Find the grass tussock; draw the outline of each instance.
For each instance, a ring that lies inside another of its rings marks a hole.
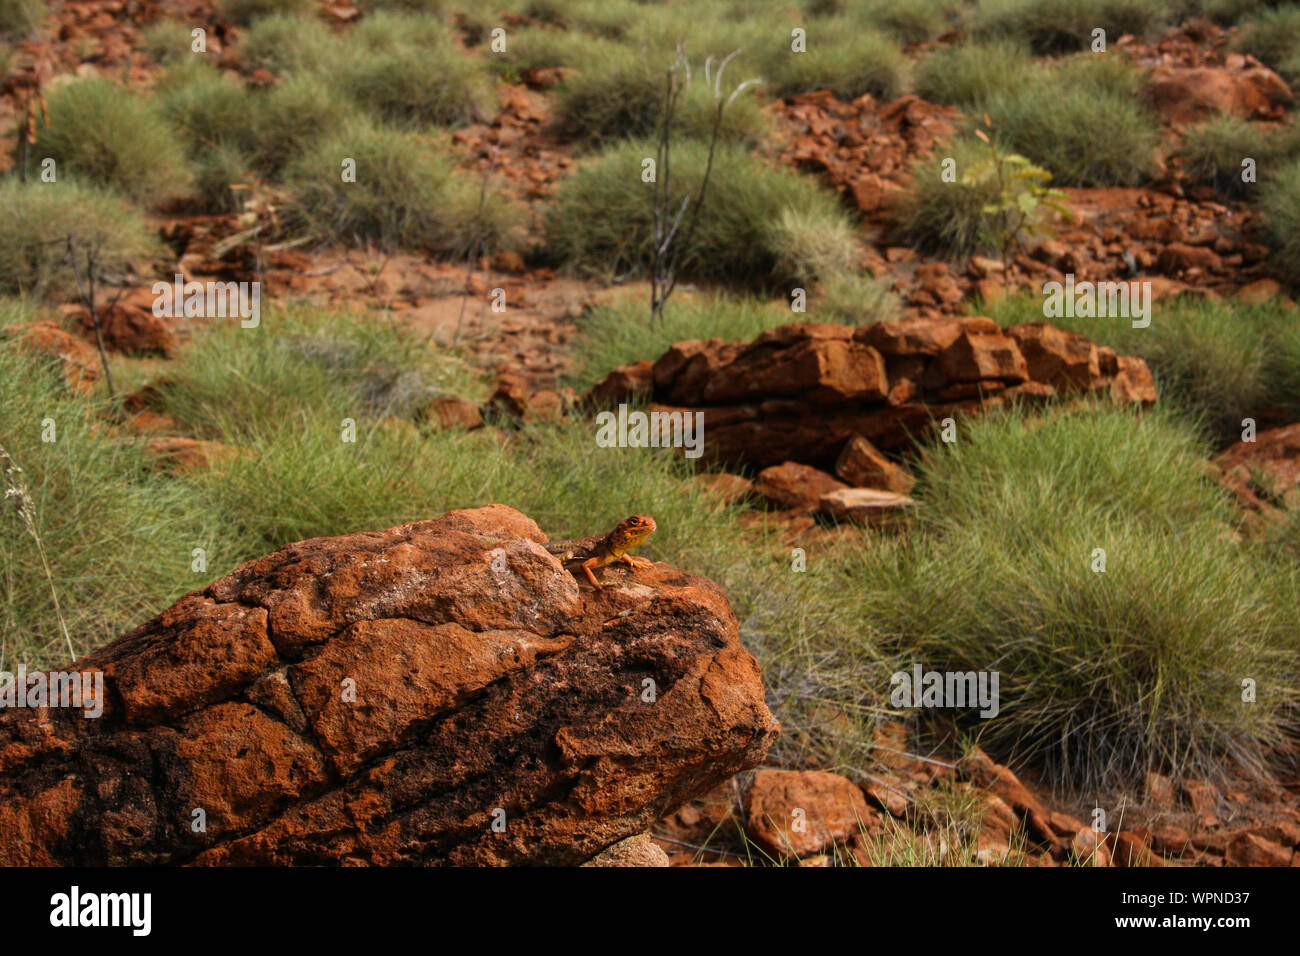
[[[21,350],[0,343],[0,443],[22,470],[20,478],[34,504],[34,526],[50,563],[58,600],[77,653],[87,652],[139,624],[190,589],[206,585],[209,575],[191,572],[192,549],[205,548],[214,567],[234,560],[221,531],[188,488],[152,474],[138,445],[111,440],[98,416],[99,403],[69,396],[55,367]],[[23,530],[13,498],[0,498],[0,653],[8,670],[21,660],[32,666],[52,666],[69,661],[37,542]],[[53,418],[56,441],[42,442],[40,422]],[[0,326],[10,320],[11,307],[0,304]]]
[[[70,236],[79,251],[95,245],[102,269],[109,273],[124,273],[133,261],[145,259],[157,252],[157,241],[138,210],[115,195],[97,187],[71,182],[48,184],[37,181],[24,184],[13,178],[0,179],[0,207],[5,210],[6,224],[0,231],[0,293],[21,294],[51,302],[64,301],[77,296],[76,282],[67,258],[66,241]]]
[[[278,14],[313,14],[317,5],[311,0],[221,0],[218,7],[218,13],[224,18],[246,25],[266,16]]]
[[[892,547],[865,548],[847,578],[864,596],[863,614],[902,655],[941,671],[999,671],[1001,713],[977,725],[981,743],[1044,767],[1056,780],[1084,787],[1139,779],[1148,768],[1215,775],[1225,757],[1262,771],[1266,746],[1282,739],[1300,687],[1292,647],[1294,572],[1228,540],[1232,511],[1201,465],[1209,450],[1189,427],[1157,413],[1144,418],[1107,406],[1066,413],[992,415],[965,423],[956,443],[931,445],[916,491],[923,503],[916,535]],[[1258,704],[1242,705],[1240,687],[1244,676],[1268,685]]]
[[[451,29],[434,18],[384,12],[365,18],[346,39],[342,61],[333,65],[337,73],[333,78],[338,89],[360,106],[381,119],[415,128],[428,124],[448,125],[473,121],[490,113],[491,92],[487,77],[477,61],[466,56],[457,48]]]
[[[1086,336],[1125,355],[1137,355],[1147,361],[1155,378],[1162,408],[1224,441],[1239,439],[1244,417],[1263,418],[1269,408],[1280,408],[1293,415],[1300,415],[1300,337],[1293,318],[1274,302],[1253,306],[1230,301],[1216,302],[1186,297],[1154,303],[1149,328],[1133,328],[1129,318],[1052,318],[1051,323]],[[1041,297],[1007,298],[985,311],[1002,325],[1043,320]]]
[[[1034,62],[1023,40],[1007,38],[984,42],[975,42],[938,48],[922,57],[917,66],[915,80],[918,93],[927,100],[974,110],[992,95],[1013,93],[1022,88],[1034,77]]]
[[[0,0],[0,38],[18,39],[33,34],[39,29],[46,12],[46,3],[42,0]]]
[[[321,139],[317,147],[296,159],[285,173],[286,182],[294,194],[296,215],[311,229],[336,240],[362,243],[371,242],[386,248],[414,248],[447,255],[461,255],[480,232],[479,204],[481,184],[455,169],[445,150],[440,151],[428,139],[398,130],[359,123]],[[489,187],[483,206],[481,227],[484,246],[490,249],[511,245],[519,215],[507,199]],[[356,182],[343,181],[344,161],[355,161]]]
[[[1243,161],[1249,158],[1255,160],[1256,174],[1259,181],[1268,181],[1300,148],[1300,124],[1292,123],[1282,129],[1270,131],[1260,125],[1236,116],[1225,115],[1216,117],[1186,131],[1182,143],[1176,153],[1189,177],[1194,181],[1209,186],[1222,195],[1234,198],[1241,198],[1252,195],[1259,187],[1256,182],[1243,181]]]
[[[1258,204],[1263,217],[1267,241],[1271,249],[1270,261],[1278,278],[1294,287],[1300,284],[1300,198],[1300,160],[1291,160],[1277,175],[1261,183]]]
[[[1240,23],[1241,28],[1233,46],[1240,51],[1252,54],[1276,71],[1290,84],[1300,83],[1300,3],[1284,3],[1258,12]]]
[[[786,170],[766,166],[736,146],[719,143],[696,234],[682,256],[681,275],[705,278],[786,282],[810,280],[833,273],[852,257],[847,219],[833,195],[821,189],[814,181]],[[546,219],[547,245],[556,257],[577,271],[612,274],[648,266],[652,224],[651,185],[641,180],[642,161],[656,154],[653,142],[635,141],[610,149],[583,165],[558,191]],[[673,192],[675,197],[695,196],[706,165],[708,145],[694,140],[676,143],[672,155]]]
[[[1164,0],[980,0],[973,19],[973,30],[977,37],[1027,37],[1036,53],[1049,55],[1090,49],[1095,29],[1104,29],[1108,47],[1123,34],[1129,33],[1141,36],[1159,26],[1168,15],[1168,3]]]
[[[556,125],[563,134],[589,145],[654,135],[663,120],[666,69],[672,58],[665,57],[660,61],[623,47],[617,47],[600,58],[583,57],[581,72],[565,81],[559,91],[556,112]],[[705,82],[702,62],[693,69],[690,85],[682,97],[674,121],[674,129],[682,135],[704,137],[710,136],[718,109],[713,89]],[[723,114],[719,135],[725,140],[753,144],[772,132],[772,118],[761,110],[752,86],[729,104]],[[721,94],[727,98],[736,85],[750,78],[731,67],[723,72],[726,87]]]
[[[181,143],[154,101],[148,100],[103,78],[86,78],[63,84],[48,94],[49,124],[39,126],[31,157],[38,162],[48,156],[56,161],[59,181],[71,179],[112,187],[140,203],[155,205],[188,192],[191,182]]]
[[[1141,79],[1121,58],[1085,55],[1040,68],[1037,79],[1018,88],[992,92],[979,105],[992,118],[994,134],[1001,143],[1052,172],[1059,186],[1132,186],[1141,183],[1152,171],[1154,154],[1162,136],[1159,124],[1140,106],[1135,96]]]

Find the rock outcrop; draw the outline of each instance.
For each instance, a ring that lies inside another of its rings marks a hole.
[[[644,831],[664,813],[762,760],[778,730],[765,704],[757,663],[739,643],[736,617],[716,584],[666,565],[608,571],[602,591],[581,586],[544,547],[546,536],[530,518],[500,504],[380,531],[298,542],[240,567],[203,590],[190,593],[153,620],[71,665],[70,671],[102,672],[106,689],[102,718],[63,708],[7,709],[0,714],[0,801],[0,865],[127,864],[579,864]]]
[[[790,324],[767,331],[748,343],[685,341],[676,343],[651,366],[640,363],[617,368],[586,397],[593,406],[649,396],[656,411],[703,411],[705,455],[718,462],[746,464],[759,470],[791,460],[833,471],[850,445],[889,451],[902,447],[947,416],[974,412],[1015,399],[1034,401],[1091,393],[1109,396],[1114,402],[1149,405],[1156,400],[1154,382],[1145,362],[1039,321],[1003,329],[984,316],[880,322],[860,328],[834,324]]]

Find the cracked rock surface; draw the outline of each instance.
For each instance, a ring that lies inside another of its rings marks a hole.
[[[15,836],[0,846],[0,865],[129,864],[289,865],[578,864],[647,829],[659,817],[762,759],[779,730],[766,707],[757,661],[740,645],[736,617],[718,585],[667,565],[602,568],[603,590],[582,586],[542,547],[547,537],[528,516],[500,504],[380,531],[302,541],[245,564],[68,669],[105,674],[103,717],[86,720],[81,709],[5,709],[0,717],[0,829]]]

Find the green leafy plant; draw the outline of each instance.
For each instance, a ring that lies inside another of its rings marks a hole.
[[[962,176],[963,185],[979,188],[994,187],[993,198],[982,207],[986,225],[980,239],[997,249],[1005,267],[1011,251],[1021,249],[1023,235],[1054,237],[1052,231],[1042,223],[1042,211],[1047,208],[1069,218],[1073,213],[1063,202],[1068,198],[1063,191],[1046,186],[1053,176],[1020,154],[1001,151],[982,129],[973,132],[988,148],[988,156],[968,168]]]

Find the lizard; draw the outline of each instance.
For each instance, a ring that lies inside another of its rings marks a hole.
[[[543,546],[567,566],[573,562],[581,562],[581,568],[594,587],[599,589],[603,587],[597,580],[593,572],[594,568],[621,561],[633,568],[650,566],[652,562],[646,559],[632,556],[626,553],[631,548],[639,546],[657,529],[653,518],[647,515],[633,515],[621,521],[607,534],[573,540],[547,543]]]

